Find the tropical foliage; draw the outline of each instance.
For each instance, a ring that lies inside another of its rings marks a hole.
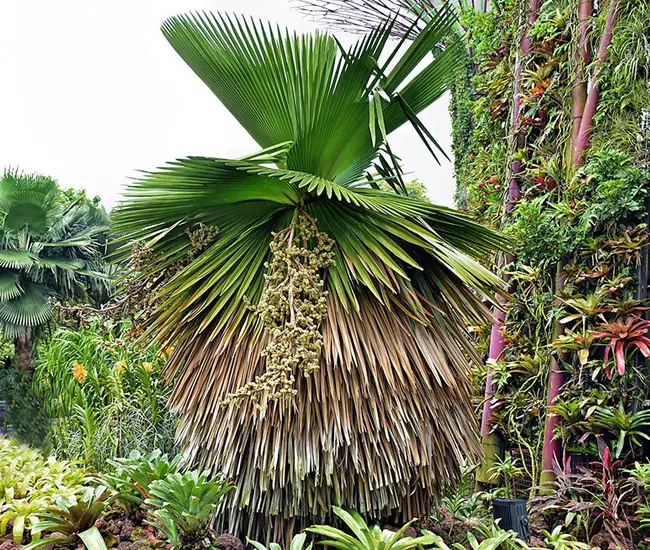
[[[173,17],[162,24],[165,37],[263,149],[237,159],[193,157],[178,160],[132,184],[115,215],[115,228],[125,242],[121,253],[129,254],[135,242],[148,250],[148,263],[141,276],[166,280],[156,291],[161,303],[146,324],[146,335],[175,346],[167,367],[177,380],[171,403],[181,412],[179,434],[189,456],[202,466],[220,468],[237,483],[220,524],[267,535],[270,524],[276,533],[293,524],[284,519],[319,516],[341,500],[372,516],[424,513],[444,483],[454,480],[462,456],[478,452],[468,402],[467,361],[477,358],[465,329],[486,317],[479,295],[492,296],[500,282],[477,262],[505,241],[460,213],[406,196],[400,170],[386,138],[408,122],[435,153],[436,143],[416,115],[442,95],[459,54],[455,47],[436,48],[456,24],[452,11],[430,12],[428,24],[413,42],[389,45],[391,22],[381,25],[346,51],[327,33],[297,36],[242,17],[196,14]],[[215,241],[197,255],[189,235],[204,226],[219,231]],[[259,400],[238,399],[239,407],[221,404],[251,381],[257,391],[271,377]],[[315,249],[327,240],[332,263]],[[265,326],[259,308],[281,325]],[[285,348],[284,362],[275,360],[279,348]],[[310,310],[308,296],[319,297]]]
[[[117,323],[96,318],[87,320],[88,326],[73,328],[60,327],[50,340],[40,346],[33,382],[33,389],[42,409],[52,421],[46,434],[47,448],[56,452],[57,456],[74,460],[83,460],[87,465],[99,470],[105,467],[107,460],[127,456],[133,451],[148,452],[154,449],[170,452],[174,450],[174,433],[177,419],[166,404],[171,387],[160,379],[167,352],[154,346],[143,349],[125,337],[130,326],[129,322]]]
[[[532,496],[539,491],[539,481],[552,484],[558,499],[534,520],[548,522],[545,538],[561,546],[563,534],[604,547],[613,540],[623,549],[642,543],[642,530],[627,523],[632,510],[638,510],[619,462],[646,454],[649,432],[647,392],[648,200],[650,185],[647,112],[650,68],[646,31],[650,8],[648,1],[509,0],[460,2],[459,36],[466,46],[464,63],[458,63],[451,104],[458,205],[483,223],[504,230],[517,244],[494,262],[511,289],[502,311],[495,310],[493,324],[476,326],[476,347],[485,354],[486,364],[475,371],[476,407],[482,418],[482,435],[490,463],[476,472],[481,482],[500,486],[489,494]],[[420,28],[427,21],[421,16],[422,6],[437,2],[398,0],[300,0],[301,7],[340,29],[362,29],[394,8],[401,8],[395,35],[402,36],[413,22]],[[469,490],[465,496],[467,505],[446,501],[465,515],[474,512],[469,503],[482,501]],[[561,515],[568,532],[554,537],[552,527]],[[500,459],[492,449],[505,449],[509,453]]]
[[[38,514],[61,498],[73,498],[82,491],[87,479],[86,473],[73,464],[43,457],[38,451],[19,445],[13,441],[0,438],[0,536],[5,535],[10,524],[13,542],[19,543],[28,537],[37,542],[40,538],[40,531],[37,527],[39,520]]]
[[[364,36],[348,49],[327,32],[300,36],[248,18],[206,13],[175,16],[162,24],[165,38],[255,140],[260,150],[235,159],[196,157],[181,158],[134,181],[115,215],[116,250],[108,240],[106,212],[82,192],[63,190],[50,178],[7,170],[0,181],[0,418],[0,426],[57,458],[0,437],[0,548],[244,549],[243,534],[255,550],[311,550],[315,545],[360,550],[633,549],[650,544],[650,412],[648,405],[650,225],[648,0],[457,0],[457,12],[438,0],[298,0],[299,9]],[[450,90],[458,204],[464,213],[431,205],[421,182],[408,180],[393,145],[393,132],[407,124],[436,158],[443,153],[419,113]],[[503,529],[508,518],[494,521],[496,499],[528,499],[531,536]],[[486,460],[482,462],[476,432],[479,416]],[[106,269],[104,255],[110,245],[116,265]]]
[[[0,212],[2,244],[0,248],[0,327],[4,335],[15,338],[21,366],[28,370],[32,364],[32,331],[48,322],[52,315],[52,301],[88,298],[88,287],[104,276],[98,271],[102,268],[104,255],[100,234],[107,227],[107,217],[104,211],[81,196],[71,201],[71,194],[63,195],[54,179],[43,176],[23,174],[15,170],[6,170],[0,181]]]

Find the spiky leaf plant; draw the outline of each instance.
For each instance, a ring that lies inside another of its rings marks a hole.
[[[434,151],[435,143],[416,115],[442,95],[458,55],[453,48],[430,54],[455,24],[450,10],[430,14],[430,21],[413,42],[388,45],[392,23],[384,24],[346,51],[329,34],[294,35],[256,21],[227,15],[195,14],[172,17],[162,25],[168,41],[261,146],[261,151],[235,160],[199,157],[183,158],[132,183],[115,217],[115,230],[123,235],[125,256],[136,241],[152,250],[143,277],[159,274],[168,278],[160,290],[162,302],[148,322],[147,334],[175,347],[168,364],[170,375],[177,375],[173,404],[181,412],[179,434],[189,458],[234,480],[236,486],[218,518],[230,531],[268,540],[289,539],[292,529],[326,515],[331,505],[344,504],[374,518],[398,511],[406,519],[425,513],[443,485],[457,478],[462,455],[474,455],[478,449],[467,378],[469,361],[476,358],[465,327],[486,317],[479,298],[500,288],[499,280],[474,260],[503,245],[501,238],[458,212],[405,196],[398,163],[386,137],[408,122]],[[187,231],[202,225],[219,228],[217,240],[170,277],[162,274],[193,250]],[[269,371],[286,373],[275,378],[260,398],[241,399],[237,391],[253,381],[264,384]],[[283,361],[276,344],[288,349]],[[310,312],[307,295],[316,300]],[[305,225],[314,224],[305,238]]]
[[[87,282],[102,278],[94,269],[104,256],[97,236],[106,228],[107,218],[103,210],[92,207],[88,202],[67,200],[61,193],[56,182],[49,177],[23,174],[15,170],[6,170],[0,181],[0,329],[6,335],[14,338],[21,365],[25,368],[31,368],[31,334],[33,329],[46,323],[52,315],[52,301],[85,296]]]

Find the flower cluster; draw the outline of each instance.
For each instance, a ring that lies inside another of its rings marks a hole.
[[[258,305],[249,307],[259,314],[270,339],[263,353],[266,363],[265,372],[227,397],[223,404],[239,403],[245,398],[250,398],[257,407],[264,408],[263,401],[287,399],[295,395],[295,375],[301,370],[306,377],[319,367],[319,354],[323,344],[320,326],[327,312],[327,293],[324,289],[322,274],[333,262],[333,242],[326,234],[319,232],[315,220],[302,211],[297,212],[291,224],[287,229],[273,235],[271,245],[272,261],[264,266],[270,271],[265,275],[266,285]]]
[[[84,383],[87,377],[87,370],[84,364],[77,361],[73,361],[72,371],[74,379],[76,379],[80,384]]]

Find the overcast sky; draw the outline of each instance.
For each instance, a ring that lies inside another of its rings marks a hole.
[[[289,0],[0,0],[0,165],[51,175],[62,185],[86,189],[90,196],[100,195],[108,208],[117,203],[129,177],[137,176],[137,170],[152,169],[178,157],[193,155],[236,157],[256,151],[256,144],[166,42],[158,28],[166,16],[196,9],[233,11],[258,16],[305,32],[315,26],[291,9]],[[424,182],[434,203],[453,205],[452,164],[445,159],[439,167],[410,128],[402,127],[390,142],[403,161],[406,169]],[[450,125],[446,100],[441,100],[421,117],[450,155]]]

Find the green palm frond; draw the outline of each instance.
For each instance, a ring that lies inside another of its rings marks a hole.
[[[39,257],[36,261],[37,266],[52,270],[53,271],[58,269],[63,270],[77,271],[83,269],[85,265],[84,261],[80,259],[61,257]]]
[[[0,267],[12,269],[23,269],[30,268],[34,263],[34,255],[28,250],[3,248],[5,249],[0,249]]]
[[[401,167],[387,142],[395,129],[409,122],[433,151],[436,142],[417,116],[445,91],[459,51],[439,45],[456,23],[451,9],[432,14],[418,38],[410,44],[389,42],[393,22],[385,22],[346,51],[327,33],[298,36],[253,20],[228,15],[194,14],[171,17],[162,26],[168,41],[261,146],[261,151],[235,159],[197,157],[181,158],[131,183],[112,220],[120,241],[117,258],[126,259],[134,242],[146,245],[152,253],[141,275],[163,278],[159,306],[147,324],[145,334],[175,347],[168,364],[169,375],[178,377],[172,404],[182,413],[179,434],[189,455],[203,467],[220,469],[236,481],[229,508],[218,520],[232,532],[282,536],[286,517],[306,522],[342,502],[375,518],[389,515],[399,508],[414,516],[426,512],[443,485],[456,477],[462,456],[473,456],[478,448],[469,395],[469,361],[478,360],[465,326],[488,318],[485,301],[504,289],[500,280],[481,265],[481,261],[506,245],[504,238],[459,212],[400,194]],[[334,263],[323,273],[328,315],[320,328],[324,342],[317,370],[308,377],[296,376],[296,400],[289,405],[273,402],[263,414],[247,402],[237,409],[220,407],[223,398],[265,372],[264,349],[270,339],[258,315],[246,305],[260,302],[272,257],[269,246],[275,234],[288,228],[298,212],[310,217],[333,242]],[[197,254],[187,233],[201,225],[218,228],[218,237]],[[389,182],[389,191],[381,190],[380,182]]]
[[[35,234],[42,232],[47,228],[58,190],[57,184],[53,179],[44,176],[22,174],[15,170],[8,170],[4,173],[0,187],[0,213],[4,230],[17,231],[27,228]]]
[[[4,325],[21,327],[36,326],[43,324],[51,317],[51,307],[49,301],[49,296],[46,288],[42,285],[31,283],[23,283],[23,293],[17,297],[12,299],[0,301],[0,323]]]
[[[15,298],[20,295],[22,291],[20,287],[19,278],[19,274],[15,272],[7,271],[0,274],[0,301],[9,300]]]

